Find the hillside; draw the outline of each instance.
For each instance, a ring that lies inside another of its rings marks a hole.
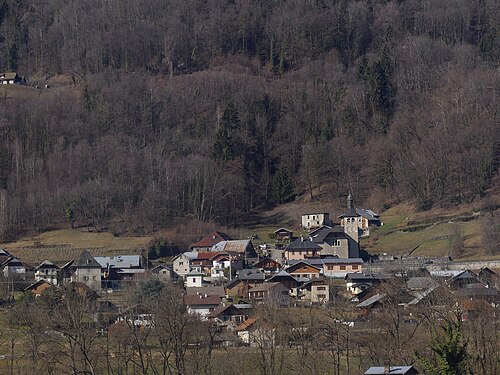
[[[475,204],[493,186],[499,163],[500,133],[500,76],[499,1],[472,3],[447,0],[428,6],[420,1],[335,1],[239,2],[223,0],[215,3],[198,0],[167,2],[157,0],[108,2],[86,0],[42,2],[5,0],[0,9],[0,69],[25,76],[29,86],[0,87],[0,242],[68,225],[119,234],[148,234],[173,225],[180,219],[231,227],[250,222],[255,212],[275,212],[278,220],[282,207],[302,205],[297,211],[321,208],[335,213],[343,207],[346,191],[354,191],[358,201],[379,211],[400,202],[411,202],[417,212]],[[439,233],[431,234],[436,243],[446,246]]]

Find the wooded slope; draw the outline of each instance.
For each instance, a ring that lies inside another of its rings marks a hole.
[[[327,186],[327,197],[339,197],[351,189],[360,203],[375,195],[379,201],[396,198],[415,202],[418,209],[458,204],[484,194],[499,164],[500,4],[496,0],[386,1],[211,1],[189,0],[105,1],[89,0],[44,2],[4,0],[0,2],[0,69],[15,70],[33,83],[53,82],[54,88],[42,91],[27,86],[24,93],[5,87],[0,104],[0,238],[9,238],[27,229],[42,229],[66,220],[72,224],[152,230],[180,216],[229,224],[254,208],[283,203],[302,193],[314,199]]]

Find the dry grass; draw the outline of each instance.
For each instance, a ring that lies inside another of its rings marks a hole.
[[[4,248],[27,263],[35,265],[46,259],[59,263],[68,261],[76,257],[85,249],[89,249],[94,256],[134,254],[139,253],[148,247],[152,237],[116,237],[109,233],[99,233],[84,231],[76,229],[60,229],[43,233],[35,237],[23,238],[15,242],[4,244],[0,244],[0,247]]]

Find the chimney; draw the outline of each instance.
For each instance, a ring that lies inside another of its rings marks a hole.
[[[386,375],[390,374],[390,366],[391,365],[387,364],[385,365],[384,366],[384,375],[388,374]]]
[[[301,242],[304,242],[304,238],[301,234],[301,238],[300,236],[301,239]]]

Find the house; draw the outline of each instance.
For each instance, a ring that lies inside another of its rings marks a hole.
[[[5,278],[13,277],[14,276],[19,277],[24,279],[26,276],[26,268],[24,264],[17,258],[13,257],[10,257],[1,264],[1,266],[3,270],[3,274]]]
[[[265,302],[267,303],[272,302],[276,303],[281,306],[288,306],[290,303],[290,296],[289,291],[290,289],[280,282],[266,282],[256,286],[252,288],[248,291],[248,295],[249,299],[260,302]]]
[[[242,343],[251,347],[270,347],[274,345],[276,340],[275,333],[275,329],[269,324],[258,319],[254,317],[251,317],[236,327],[236,330],[238,337]]]
[[[208,296],[202,295],[184,295],[183,300],[185,306],[186,306],[188,313],[193,314],[199,315],[202,320],[207,320],[210,313],[216,309],[220,304],[220,297],[213,295]]]
[[[347,209],[343,214],[339,216],[340,220],[340,225],[345,228],[345,232],[357,241],[359,236],[366,237],[364,236],[369,236],[370,227],[383,225],[379,217],[379,215],[370,210],[355,208],[353,199],[350,192],[347,199]]]
[[[231,240],[230,236],[222,232],[215,231],[210,234],[199,241],[191,245],[191,249],[194,251],[210,251],[212,247],[220,242],[224,241],[228,241]]]
[[[239,325],[247,319],[251,305],[243,304],[231,304],[227,305],[222,305],[218,307],[208,315],[209,319],[216,321],[226,329],[232,331]]]
[[[468,285],[471,284],[475,284],[479,283],[484,284],[475,273],[469,270],[465,270],[453,276],[447,282],[450,288],[455,290],[457,289],[464,288]]]
[[[123,286],[123,282],[129,282],[133,280],[141,279],[145,278],[147,263],[142,255],[120,255],[116,256],[105,256],[95,257],[95,260],[101,265],[101,280],[107,288],[119,289]]]
[[[323,278],[314,278],[298,287],[292,291],[292,297],[295,297],[297,302],[302,303],[307,305],[316,304],[324,304],[330,300],[329,286]]]
[[[229,240],[227,241],[222,241],[213,246],[211,249],[212,252],[223,252],[227,253],[233,257],[245,261],[244,267],[249,263],[256,263],[257,259],[257,254],[251,240]]]
[[[19,76],[16,72],[3,72],[5,73],[0,73],[0,84],[19,84],[21,83],[25,80]]]
[[[226,295],[233,297],[239,296],[242,297],[246,297],[250,289],[258,284],[262,284],[265,280],[266,275],[262,270],[258,269],[242,269],[237,272],[236,278],[230,281],[225,285]]]
[[[81,254],[71,265],[71,267],[75,272],[71,275],[71,282],[82,283],[91,289],[96,290],[101,290],[101,266],[91,254],[88,250],[84,250]]]
[[[312,241],[322,247],[321,252],[322,256],[337,256],[340,258],[359,258],[359,242],[345,232],[345,227],[334,226],[336,227],[324,227],[318,231],[314,231],[312,236],[310,233]]]
[[[307,264],[316,267],[320,269],[320,273],[327,277],[336,278],[344,278],[348,273],[361,272],[364,261],[360,258],[339,258],[335,256],[329,256],[322,258],[312,258],[304,260]],[[292,260],[287,263],[291,266],[303,261],[300,260]]]
[[[202,287],[203,283],[203,278],[204,274],[203,273],[196,270],[191,270],[186,276],[186,286],[187,288],[196,287]]]
[[[301,215],[301,219],[302,227],[307,230],[308,230],[320,227],[324,225],[330,225],[331,223],[329,215],[329,213],[306,213],[308,214],[303,214]]]
[[[478,274],[479,279],[485,283],[491,286],[499,286],[500,288],[499,281],[499,276],[496,272],[486,267],[480,270]]]
[[[58,285],[58,278],[59,268],[53,263],[45,259],[40,265],[35,268],[34,276],[36,281],[46,280],[45,281],[54,285]]]
[[[150,274],[154,277],[164,282],[175,281],[176,277],[176,275],[170,267],[163,265],[159,265],[150,270]]]
[[[277,273],[281,268],[281,264],[275,260],[268,257],[267,257],[254,264],[254,268],[262,270],[266,275]]]
[[[36,296],[37,297],[43,294],[45,291],[56,287],[55,285],[42,279],[41,279],[30,285],[23,290],[25,292],[29,292]]]
[[[13,258],[14,256],[6,250],[4,249],[0,249],[0,265],[4,263],[4,262],[10,258]]]
[[[392,366],[386,365],[388,366],[373,366],[364,372],[364,375],[415,375],[419,373],[413,366]]]
[[[379,274],[350,273],[347,273],[345,277],[347,291],[355,295],[359,294],[366,289],[372,286],[380,284],[383,281],[387,279],[387,276]]]
[[[304,239],[304,237],[300,237],[287,246],[285,250],[284,255],[286,261],[293,260],[302,260],[310,258],[319,258],[321,251],[321,246],[309,240]]]
[[[288,240],[289,242],[293,237],[293,233],[292,231],[282,227],[273,232],[275,240],[282,241]]]
[[[323,274],[328,277],[337,278],[344,278],[348,273],[352,273],[361,272],[364,263],[361,258],[345,258],[327,257],[322,259],[323,266]]]
[[[287,273],[294,277],[301,278],[307,278],[311,280],[320,277],[321,268],[310,264],[306,261],[298,261],[286,269]]]
[[[199,252],[193,251],[189,252],[185,252],[178,255],[174,257],[173,262],[173,271],[181,277],[185,277],[186,274],[190,272],[191,268],[191,261],[197,258]]]
[[[224,271],[232,266],[231,257],[229,254],[222,252],[214,255],[210,258],[212,264],[211,271],[210,275],[212,280],[219,279],[221,280],[225,278]]]
[[[290,289],[297,287],[302,281],[286,272],[286,271],[282,270],[267,280],[269,282],[278,282]]]

